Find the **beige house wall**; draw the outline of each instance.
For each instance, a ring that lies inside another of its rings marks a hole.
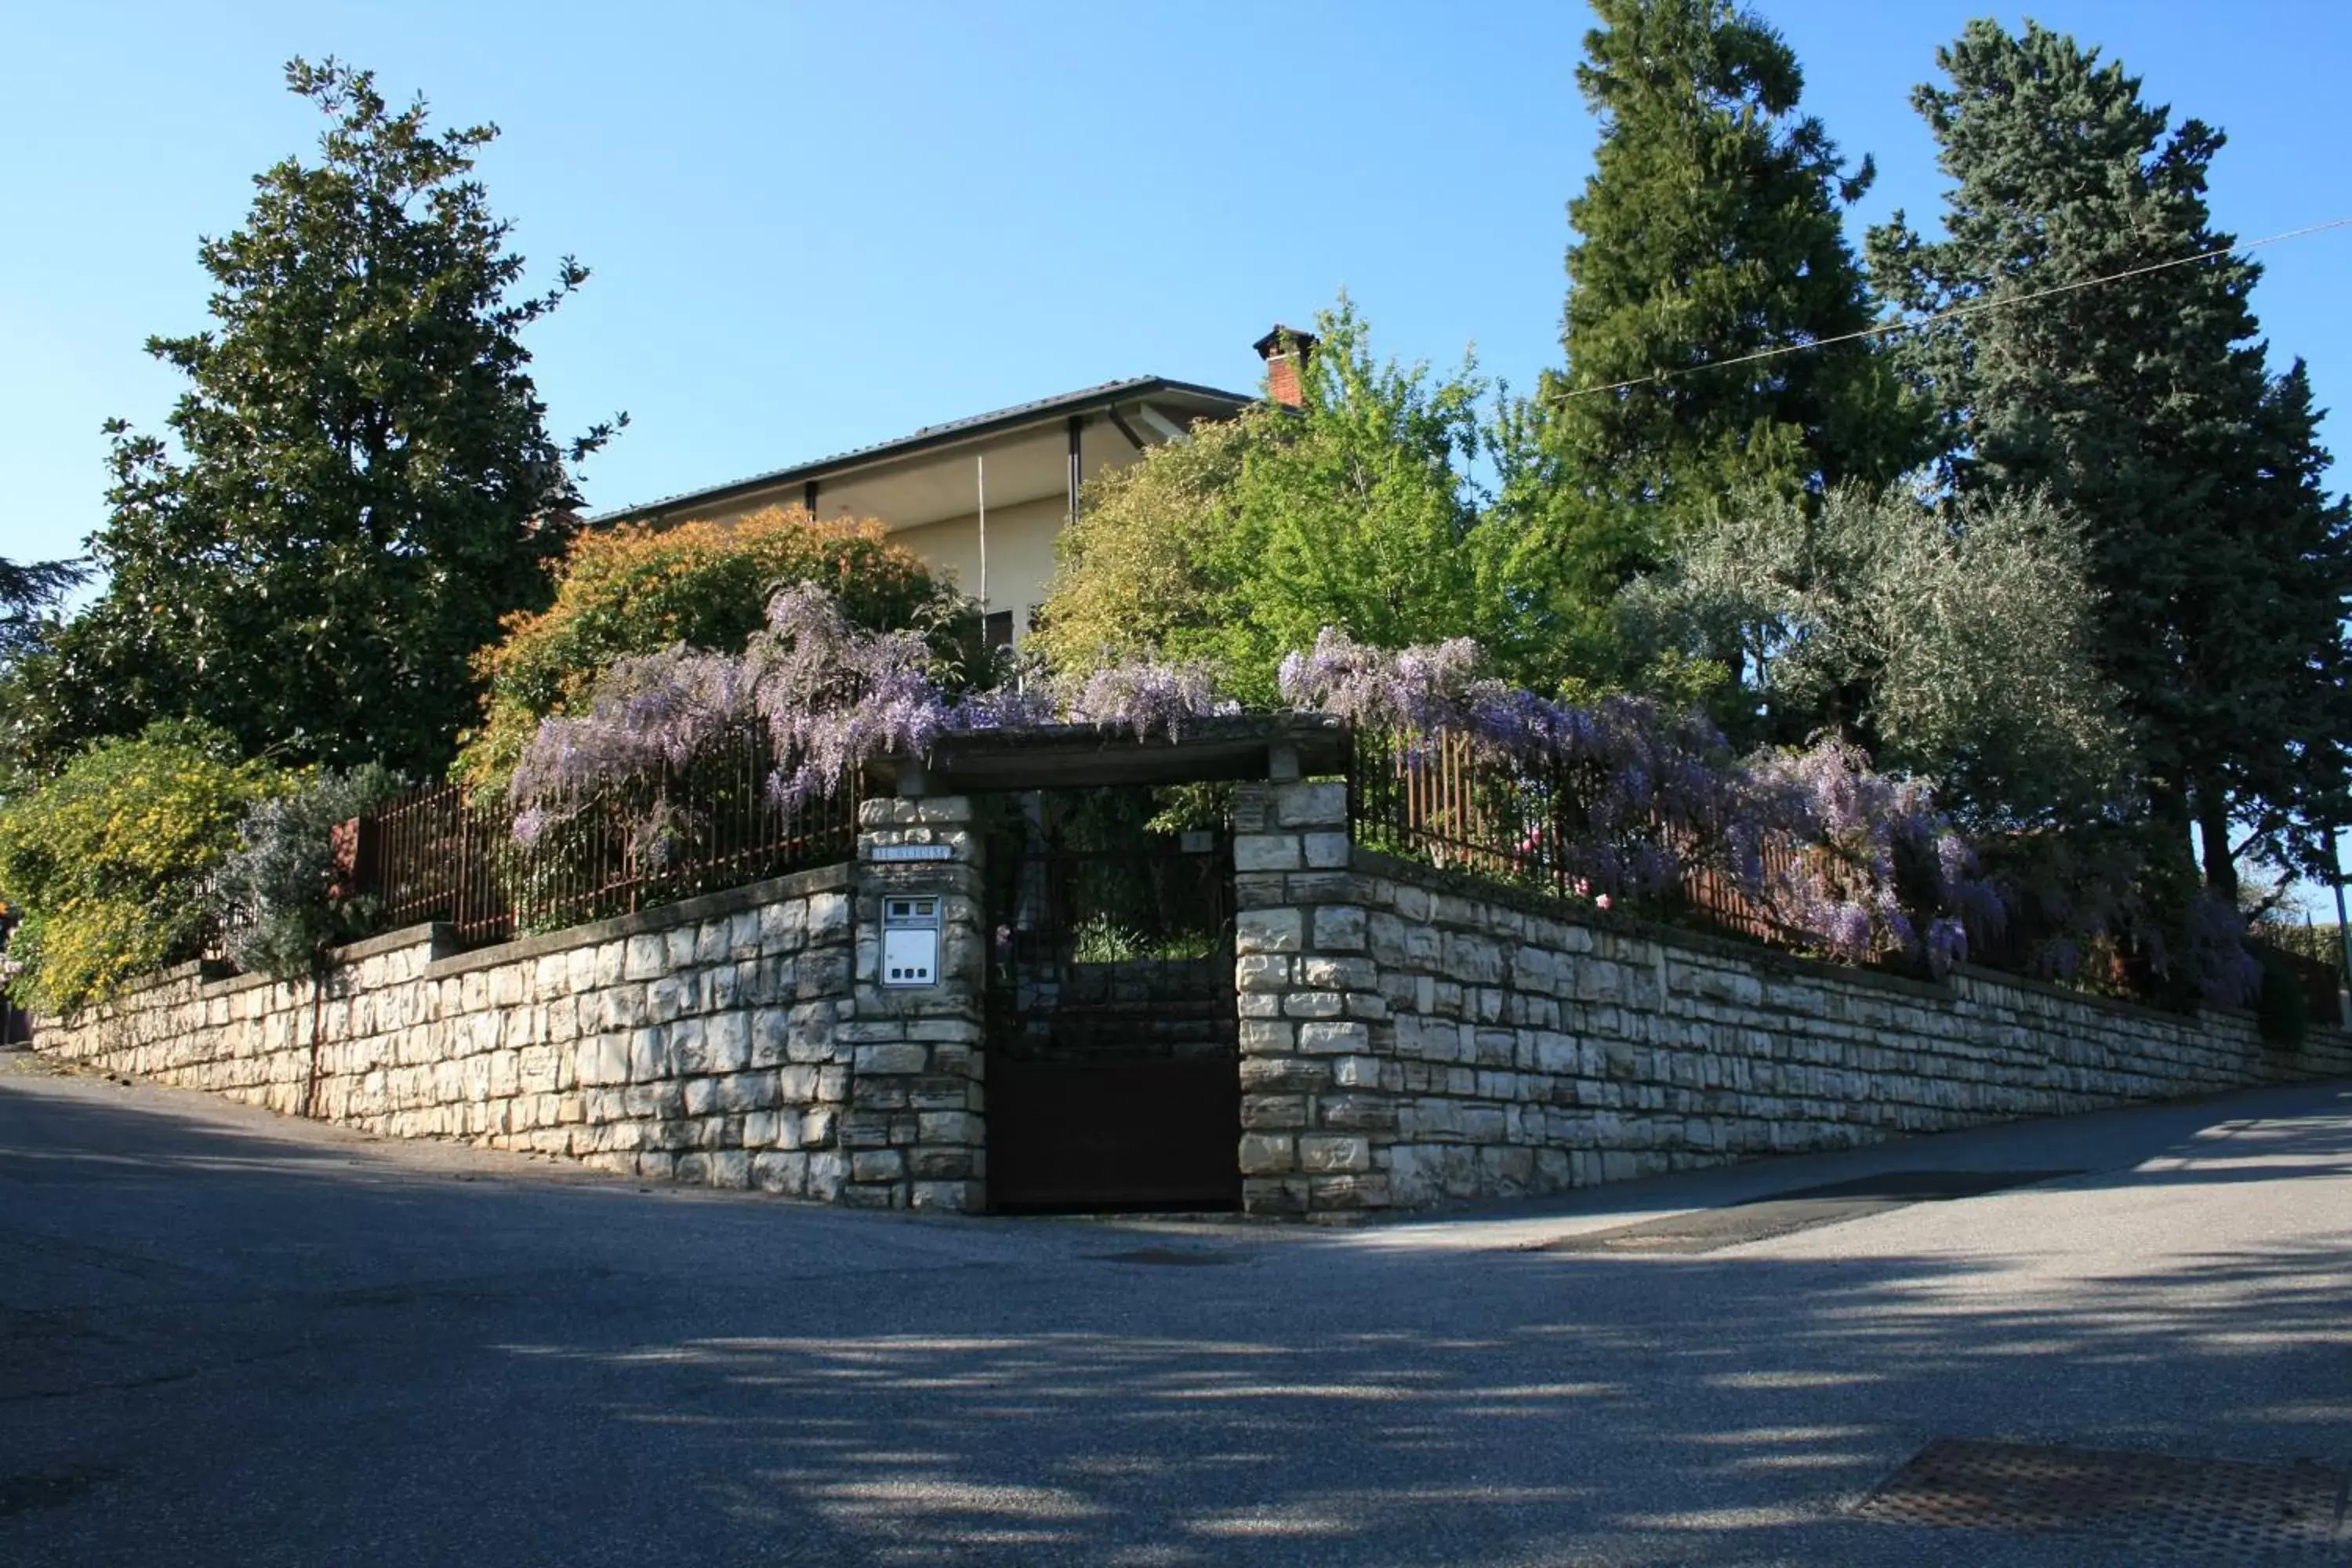
[[[1067,519],[1065,500],[1056,497],[988,510],[984,607],[991,611],[1011,610],[1016,637],[1026,632],[1034,609],[1044,601],[1055,570],[1055,543]],[[950,574],[962,592],[982,598],[980,519],[976,513],[940,522],[891,531],[891,540],[913,550],[935,571]]]

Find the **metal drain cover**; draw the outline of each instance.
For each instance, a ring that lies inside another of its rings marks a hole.
[[[2324,1551],[2347,1544],[2346,1503],[2352,1473],[2305,1463],[2273,1466],[2059,1447],[1944,1438],[1933,1441],[1853,1510],[1857,1518],[1888,1523],[2030,1533],[2076,1533],[2163,1550],[2167,1556],[2242,1561],[2282,1552]]]
[[[1132,1250],[1088,1255],[1093,1260],[1147,1266],[1195,1267],[1229,1265],[1238,1260],[1232,1254],[1158,1247],[1148,1247]]]

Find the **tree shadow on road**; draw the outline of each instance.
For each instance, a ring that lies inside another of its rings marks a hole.
[[[2352,1462],[2352,1236],[2308,1221],[2180,1249],[2170,1266],[2109,1274],[2028,1268],[2035,1240],[1980,1254],[1632,1258],[1425,1246],[1394,1232],[1301,1237],[1213,1227],[1174,1236],[1113,1224],[908,1221],[744,1199],[688,1200],[612,1183],[463,1182],[371,1159],[365,1144],[310,1146],[142,1109],[78,1102],[57,1109],[45,1141],[0,1134],[1,1230],[52,1272],[0,1274],[0,1309],[33,1310],[32,1289],[68,1290],[107,1323],[175,1327],[199,1350],[229,1302],[237,1345],[305,1344],[303,1358],[208,1375],[200,1354],[173,1386],[205,1415],[140,1475],[169,1466],[190,1561],[259,1561],[223,1474],[258,1475],[329,1536],[382,1540],[385,1519],[464,1518],[467,1554],[606,1560],[1203,1563],[1257,1561],[1525,1563],[2101,1562],[2083,1543],[1945,1535],[1846,1521],[1842,1512],[1933,1436],[1991,1436],[2262,1459]],[[2329,1173],[2347,1128],[2328,1116],[2267,1125],[2213,1171]],[[0,1525],[0,1553],[29,1562],[91,1560],[107,1519],[88,1500]],[[243,1417],[244,1403],[273,1389],[299,1394],[298,1416]],[[2095,1186],[2171,1185],[2179,1170],[2083,1177]],[[68,1236],[108,1254],[85,1260],[39,1249]],[[338,1451],[355,1408],[377,1447]],[[43,1409],[83,1413],[67,1386]],[[109,1239],[143,1215],[146,1240]],[[108,1507],[147,1497],[121,1480]]]

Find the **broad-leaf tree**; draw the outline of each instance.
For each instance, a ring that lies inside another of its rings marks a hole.
[[[564,449],[550,437],[520,334],[583,281],[587,272],[567,258],[544,292],[521,293],[525,265],[472,172],[495,127],[433,132],[422,100],[394,112],[362,69],[293,60],[288,86],[329,117],[316,162],[289,158],[259,175],[245,225],[199,248],[215,286],[205,331],[150,340],[148,352],[188,378],[163,439],[112,424],[110,518],[89,543],[107,591],[23,668],[13,704],[17,747],[51,765],[91,736],[131,732],[154,717],[196,716],[226,729],[249,752],[341,763],[377,760],[420,777],[440,771],[478,701],[468,661],[507,613],[546,602],[545,562],[567,542],[577,498],[565,466],[600,447],[613,426],[600,425]]]
[[[1942,804],[1973,826],[2002,830],[2076,824],[2101,816],[2128,768],[2115,691],[2097,672],[2090,646],[2099,620],[2078,527],[2040,497],[1922,498],[1903,486],[1833,488],[1811,506],[1769,493],[1740,498],[1685,530],[1670,568],[1631,587],[1620,605],[1633,638],[1693,653],[1737,648],[1743,727],[1765,741],[1790,746],[1825,731],[1864,748],[1881,766],[1937,780]]]
[[[1480,407],[1485,388],[1469,364],[1444,375],[1373,357],[1362,322],[1344,302],[1318,319],[1318,342],[1306,362],[1298,408],[1264,403],[1221,425],[1207,425],[1095,481],[1059,544],[1060,566],[1034,644],[1055,667],[1074,674],[1103,662],[1150,655],[1211,664],[1234,695],[1258,704],[1274,703],[1279,660],[1328,626],[1385,647],[1472,634],[1488,641],[1515,675],[1556,652],[1527,627],[1537,595],[1510,574],[1521,561],[1511,525],[1485,506],[1467,472],[1486,437]]]
[[[2251,848],[2303,866],[2320,861],[2319,826],[2342,818],[2352,704],[2342,624],[2352,586],[2352,534],[2343,505],[2325,494],[2308,385],[2300,367],[2270,376],[2249,295],[2260,273],[2210,224],[2205,187],[2221,133],[2142,100],[2139,80],[2066,37],[2030,24],[2021,35],[1979,20],[1937,57],[1947,80],[1915,91],[1949,179],[1941,239],[1922,238],[1899,215],[1870,240],[1882,289],[1916,312],[1975,309],[1904,339],[1903,359],[1931,390],[1948,426],[1949,478],[1964,491],[2046,494],[2082,521],[2102,610],[2096,657],[2126,697],[2156,831],[2186,847],[2194,824],[2208,888],[2233,905],[2239,856]],[[2156,264],[2207,258],[2092,287],[2066,288]]]
[[[88,578],[88,567],[79,561],[18,563],[0,560],[0,662],[13,660],[38,646],[47,627],[47,618],[58,600]]]

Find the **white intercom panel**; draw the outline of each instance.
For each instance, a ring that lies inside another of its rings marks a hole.
[[[885,986],[925,986],[938,984],[940,932],[940,900],[935,896],[886,897],[884,903],[881,954],[881,984]]]

